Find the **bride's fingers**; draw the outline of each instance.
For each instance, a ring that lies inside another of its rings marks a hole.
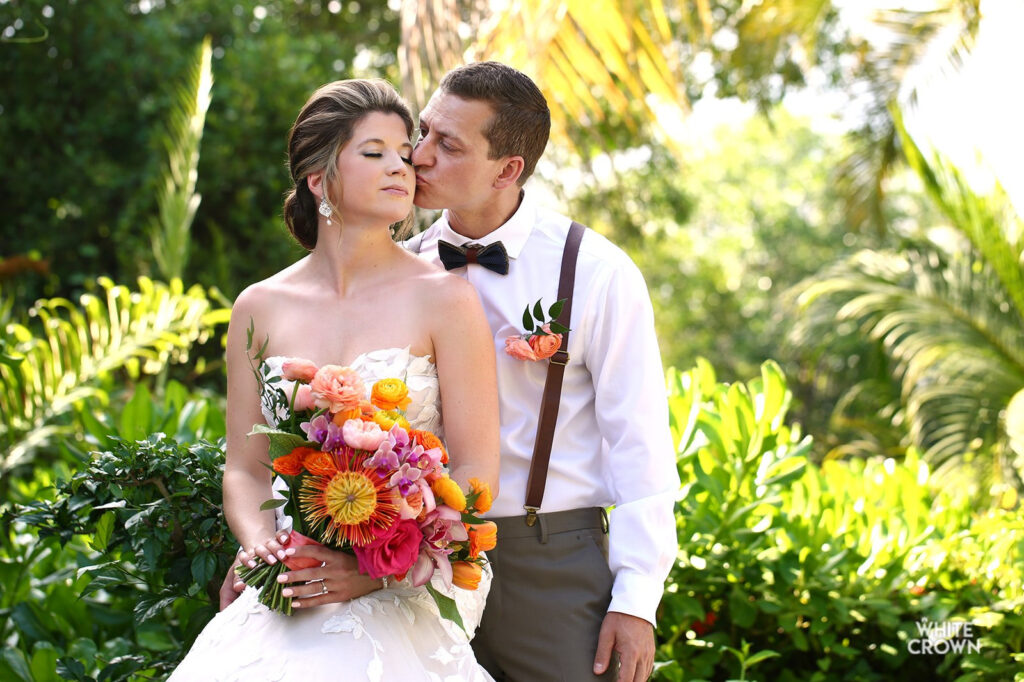
[[[283,597],[291,597],[294,599],[308,600],[309,598],[322,596],[328,593],[325,590],[325,584],[322,580],[303,584],[294,585],[285,588],[282,592]],[[298,602],[293,601],[293,606],[298,605]]]

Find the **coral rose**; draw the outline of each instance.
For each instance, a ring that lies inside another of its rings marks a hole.
[[[411,520],[402,520],[394,523],[388,532],[363,546],[353,547],[361,571],[375,579],[407,572],[417,560],[423,535],[417,523]]]
[[[461,512],[466,509],[466,499],[464,494],[458,484],[448,477],[441,477],[434,481],[432,485],[432,489],[434,493],[442,502],[456,511]]]
[[[312,381],[319,368],[311,361],[301,358],[288,358],[283,361],[281,370],[283,378],[288,381],[299,381],[307,384]]]
[[[538,360],[536,353],[527,341],[518,336],[513,336],[506,338],[505,352],[512,357],[516,359],[534,361]]]
[[[488,484],[477,478],[470,478],[469,481],[472,493],[477,495],[473,506],[477,512],[484,513],[490,510],[493,502],[493,498]]]
[[[453,574],[453,583],[458,587],[468,590],[476,590],[479,586],[481,578],[482,572],[480,565],[473,563],[460,561],[452,564]]]
[[[350,368],[336,365],[325,365],[318,370],[312,380],[310,386],[317,407],[328,409],[332,413],[342,412],[359,408],[365,389],[362,381],[357,373]]]
[[[378,381],[372,386],[370,402],[374,405],[383,410],[406,409],[412,400],[408,397],[408,386],[398,378],[387,378]]]
[[[289,570],[301,570],[307,568],[317,567],[322,565],[322,561],[308,557],[286,557],[282,562],[287,566]],[[289,533],[288,540],[282,545],[286,548],[308,545],[320,546],[320,543],[293,530]]]
[[[470,545],[469,550],[470,557],[474,559],[478,557],[480,552],[492,550],[497,544],[497,526],[493,522],[487,521],[481,524],[467,524]]]
[[[549,325],[545,325],[541,328],[549,334],[545,335],[535,335],[531,336],[528,342],[537,359],[545,359],[551,357],[560,347],[562,340],[562,334],[551,334]]]
[[[338,468],[334,456],[328,453],[320,451],[313,451],[304,458],[303,463],[304,468],[311,473],[318,476],[331,476],[338,472]]]

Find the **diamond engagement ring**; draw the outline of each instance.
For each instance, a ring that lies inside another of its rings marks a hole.
[[[322,591],[315,596],[322,596],[327,594],[329,590],[327,588],[325,582],[321,581]]]

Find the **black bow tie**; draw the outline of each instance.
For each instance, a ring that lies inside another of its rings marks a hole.
[[[465,266],[469,263],[476,263],[498,274],[507,275],[509,270],[509,261],[507,253],[502,243],[498,241],[484,247],[474,244],[469,244],[460,247],[440,239],[438,245],[438,252],[440,259],[446,270],[450,270]]]

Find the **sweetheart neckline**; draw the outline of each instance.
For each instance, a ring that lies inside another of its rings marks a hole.
[[[431,358],[432,354],[420,355],[413,354],[410,350],[410,346],[401,347],[393,346],[368,351],[358,354],[350,361],[342,366],[350,367],[361,359],[372,354],[391,351],[402,351],[409,354],[410,359],[426,359],[431,366],[436,366],[436,364]],[[266,363],[272,359],[278,358],[283,359],[295,356],[281,355],[272,355],[263,359],[261,363]],[[326,363],[330,365],[335,363]]]

